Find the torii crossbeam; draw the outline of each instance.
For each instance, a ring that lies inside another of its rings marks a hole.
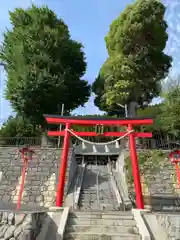
[[[110,118],[102,116],[98,117],[80,116],[81,117],[75,116],[71,116],[49,115],[44,115],[46,121],[50,124],[65,124],[65,131],[48,131],[48,136],[64,136],[63,151],[62,149],[61,164],[59,174],[59,179],[57,188],[56,203],[56,207],[61,207],[63,202],[65,179],[66,170],[68,157],[69,145],[70,136],[76,134],[74,135],[82,137],[87,136],[99,136],[99,135],[108,137],[113,136],[118,137],[128,135],[129,137],[130,153],[132,164],[132,169],[134,180],[134,184],[136,195],[136,207],[143,210],[144,206],[140,178],[138,162],[136,148],[135,137],[146,138],[151,138],[153,133],[134,132],[132,127],[139,125],[148,125],[153,124],[153,120],[149,118],[124,118],[120,119],[116,118]],[[72,125],[116,125],[127,126],[127,132],[104,132],[100,134],[93,132],[77,132],[72,129]]]

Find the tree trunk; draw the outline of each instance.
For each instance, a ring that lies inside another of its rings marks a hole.
[[[129,103],[128,110],[128,117],[133,118],[135,118],[137,114],[138,103],[134,101],[133,101]],[[139,140],[141,139],[136,138],[135,142],[136,140],[136,148],[139,144]]]
[[[45,132],[43,132],[41,136],[41,147],[43,148],[50,147],[54,147],[54,145],[52,141],[49,140],[51,139],[47,136]]]
[[[133,117],[131,118],[136,117],[137,110],[138,106],[138,103],[134,101],[133,101],[129,103],[128,108],[128,117]]]

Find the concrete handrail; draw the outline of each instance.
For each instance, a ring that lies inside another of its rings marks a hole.
[[[1,170],[0,172],[0,183],[1,181],[3,176],[3,172]]]
[[[126,190],[126,185],[127,185],[123,180],[123,176],[122,178],[121,173],[117,172],[113,172],[113,175],[114,177],[118,188],[124,204],[126,207],[131,208],[132,204],[129,198],[128,192]]]
[[[41,231],[38,235],[36,239],[37,240],[41,240],[46,239],[47,233],[48,235],[48,230],[53,218],[53,212],[48,212],[48,214],[47,212],[48,216],[45,220],[42,226]]]
[[[67,207],[62,208],[56,207],[52,207],[48,209],[47,215],[48,215],[44,222],[40,233],[37,237],[37,240],[43,240],[47,239],[47,236],[51,235],[51,239],[54,240],[62,240],[65,230],[66,225],[68,218],[69,212],[69,208]],[[48,232],[54,230],[54,227],[52,230],[52,222],[54,222],[53,217],[54,219],[54,215],[58,212],[59,212],[58,221],[60,222],[57,222],[57,215],[55,223],[56,221],[57,228],[56,232]]]
[[[82,163],[82,167],[83,169],[81,173],[77,182],[77,184],[76,189],[74,195],[74,208],[76,209],[78,205],[80,194],[82,186],[84,175],[84,173],[86,166],[85,162],[83,165]]]
[[[142,212],[145,210],[137,209],[132,209],[132,213],[136,222],[137,227],[139,231],[139,233],[141,236],[142,240],[151,240],[151,236],[146,225],[142,216]]]
[[[115,193],[118,204],[120,207],[123,207],[123,202],[117,186],[116,183],[116,182],[112,173],[111,168],[109,164],[107,164],[108,173],[110,174],[110,178],[113,189]]]
[[[120,186],[121,184],[122,195],[123,193],[123,198],[125,201],[129,201],[128,192],[127,193],[124,187],[124,186],[126,183],[125,184],[122,178],[123,177],[119,177],[118,179],[119,181]]]
[[[71,185],[74,178],[74,176],[76,172],[76,170],[78,166],[76,162],[76,159],[74,151],[74,147],[73,147],[70,154],[69,158],[70,158],[68,162],[70,163],[69,167],[68,180],[67,190],[66,195]]]
[[[118,203],[121,208],[123,205],[124,205],[120,194],[117,187],[116,183],[113,176],[111,176],[111,183],[113,187],[117,200]]]
[[[64,235],[66,224],[68,219],[69,211],[69,207],[65,207],[63,210],[60,220],[59,225],[57,230],[56,239],[57,240],[62,240]]]

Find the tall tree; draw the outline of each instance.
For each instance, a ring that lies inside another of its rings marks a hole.
[[[32,124],[29,120],[17,115],[18,116],[12,117],[11,115],[3,125],[0,130],[0,138],[6,138],[19,137],[39,137],[41,133],[41,129],[37,126],[32,125]]]
[[[163,52],[168,38],[167,31],[167,24],[164,19],[165,7],[160,1],[154,0],[136,0],[134,4],[129,5],[119,17],[111,23],[110,29],[105,39],[107,49],[109,56],[105,63],[103,64],[98,77],[95,81],[92,87],[93,92],[96,94],[95,103],[101,110],[114,109],[117,103],[129,105],[130,112],[133,113],[133,109],[136,105],[140,106],[147,105],[155,97],[159,95],[161,88],[161,80],[165,78],[171,65],[172,58]]]
[[[162,125],[161,119],[162,111],[162,103],[158,104],[157,104],[149,106],[145,108],[138,109],[137,114],[138,117],[149,117],[153,119],[153,124],[151,125],[146,125],[139,127],[141,130],[142,131],[147,131],[155,133],[162,133],[164,129]]]
[[[81,79],[85,73],[86,65],[82,44],[71,39],[68,28],[62,20],[57,18],[56,14],[47,7],[39,7],[33,6],[25,10],[20,8],[15,9],[14,11],[9,13],[12,26],[12,29],[7,31],[4,35],[4,41],[1,48],[0,57],[4,64],[7,72],[7,82],[6,97],[10,102],[14,110],[22,115],[24,115],[39,124],[44,124],[43,113],[47,113],[51,114],[60,113],[60,105],[64,102],[66,111],[70,111],[74,109],[88,101],[90,94],[90,87],[87,81]]]
[[[164,100],[161,106],[161,112],[162,110],[161,117],[161,123],[163,127],[166,132],[178,137],[179,139],[180,131],[180,85],[180,76],[176,77],[178,78],[169,78],[164,85],[164,90],[162,94]]]

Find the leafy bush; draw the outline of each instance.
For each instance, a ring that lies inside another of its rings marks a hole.
[[[155,171],[165,159],[167,157],[167,153],[164,152],[159,150],[148,150],[150,151],[146,151],[140,152],[138,154],[138,160],[140,172],[141,174],[144,173],[151,172],[151,173],[155,172]],[[130,156],[129,156],[125,158],[125,165],[127,173],[127,179],[129,184],[133,184],[134,179],[133,181],[132,167],[131,160]]]

